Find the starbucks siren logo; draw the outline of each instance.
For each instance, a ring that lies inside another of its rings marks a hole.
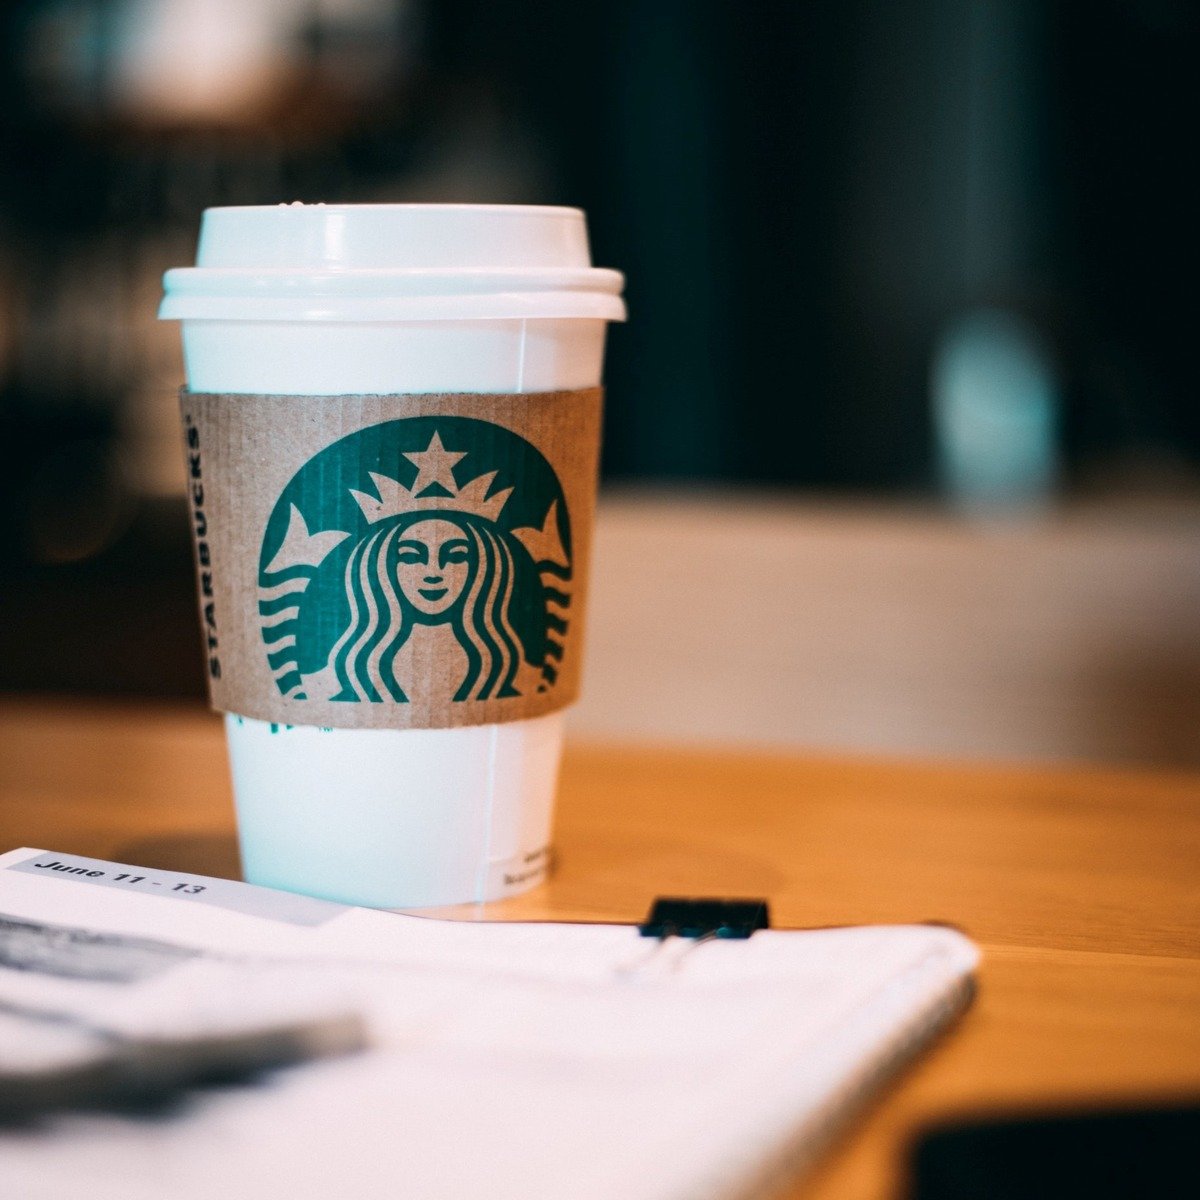
[[[470,701],[522,696],[553,688],[568,626],[572,566],[569,514],[559,480],[545,458],[528,442],[500,425],[465,417],[412,417],[366,427],[326,447],[305,464],[282,491],[266,526],[259,563],[259,609],[268,662],[280,693],[292,700],[321,699],[350,702]]]

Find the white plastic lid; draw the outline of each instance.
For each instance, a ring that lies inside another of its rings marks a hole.
[[[195,267],[169,270],[164,277],[165,296],[158,315],[164,319],[382,321],[576,317],[620,321],[625,315],[620,272],[591,267],[584,213],[574,208],[488,205],[292,205],[216,208],[204,212]]]

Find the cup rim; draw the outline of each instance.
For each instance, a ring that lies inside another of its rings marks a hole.
[[[417,211],[460,211],[467,210],[482,213],[521,215],[535,214],[569,216],[585,216],[584,210],[576,206],[553,205],[488,203],[393,202],[379,203],[307,202],[296,201],[265,205],[218,205],[205,208],[203,213],[249,211],[268,212],[314,210],[333,211],[394,210]]]

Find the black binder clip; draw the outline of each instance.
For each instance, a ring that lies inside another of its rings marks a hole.
[[[731,939],[747,939],[758,929],[770,928],[768,905],[766,899],[729,899],[661,897],[655,900],[645,921],[638,926],[641,936],[663,939],[674,937],[705,940],[714,938]]]

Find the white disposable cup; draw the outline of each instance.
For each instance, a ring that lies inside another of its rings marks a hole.
[[[281,207],[206,211],[195,268],[168,272],[161,317],[181,320],[187,384],[195,392],[289,395],[424,393],[519,393],[588,388],[600,383],[607,320],[623,320],[619,273],[591,268],[583,213],[573,209],[514,206],[398,205]],[[554,799],[563,737],[563,712],[530,719],[449,729],[330,729],[279,726],[228,713],[225,718],[245,876],[252,882],[375,907],[417,907],[496,899],[533,887],[547,871]]]

